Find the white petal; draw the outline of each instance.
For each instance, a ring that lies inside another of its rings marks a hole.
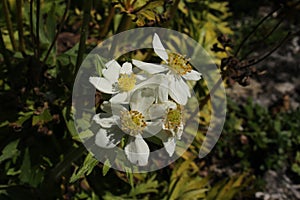
[[[177,138],[180,140],[183,133],[184,127],[182,123],[178,128],[176,134]]]
[[[100,114],[96,114],[93,118],[94,121],[102,127],[105,128],[110,128],[114,125],[116,124],[116,117],[118,116],[114,116],[106,117],[105,114],[101,113]]]
[[[145,81],[148,77],[144,74],[136,74],[136,78],[137,82]]]
[[[197,81],[201,79],[201,76],[202,74],[194,70],[191,70],[193,71],[187,73],[184,75],[183,76],[184,79],[188,80],[192,80]]]
[[[123,74],[128,74],[129,75],[133,73],[132,70],[132,64],[128,62],[125,62],[122,66],[120,70],[120,73]]]
[[[129,101],[131,109],[131,110],[135,110],[141,112],[143,115],[147,109],[152,105],[155,100],[155,94],[153,89],[149,88],[141,88],[141,89],[134,91]]]
[[[166,107],[162,104],[154,104],[152,105],[151,105],[148,111],[149,119],[153,120],[156,119],[164,117],[167,111],[166,112]]]
[[[189,88],[186,83],[181,79],[183,78],[175,78],[174,76],[170,76],[169,89],[169,94],[173,100],[175,100],[178,104],[185,105],[187,102],[189,96],[190,98],[190,93]]]
[[[95,88],[104,93],[110,94],[114,94],[118,92],[114,89],[112,82],[109,82],[107,79],[99,77],[91,77],[90,76],[89,81]]]
[[[128,93],[126,92],[123,92],[119,93],[115,95],[109,100],[111,103],[118,104],[127,103],[128,101]]]
[[[162,102],[168,101],[169,92],[168,77],[166,76],[158,87],[158,99],[161,103]]]
[[[95,142],[97,146],[104,148],[112,148],[119,144],[120,142],[120,137],[115,138],[114,135],[115,131],[114,130],[112,134],[109,129],[105,129],[101,128],[98,132],[95,137]],[[119,136],[122,135],[121,132],[118,132]]]
[[[132,59],[132,63],[136,66],[142,70],[143,70],[151,74],[154,74],[166,71],[168,70],[168,67],[164,65],[148,63]]]
[[[144,166],[148,164],[148,160],[150,153],[150,152],[149,148],[147,144],[144,140],[141,135],[137,135],[136,137],[130,137],[126,146],[125,147],[125,153],[128,159],[131,163],[136,164],[140,166]]]
[[[164,103],[165,107],[167,108],[176,109],[177,108],[177,104],[175,102],[171,101],[167,101],[165,102]]]
[[[167,62],[168,56],[168,55],[164,47],[161,42],[161,41],[158,35],[155,32],[153,39],[153,47],[155,52],[160,58],[166,62]]]
[[[150,137],[155,135],[161,131],[163,126],[162,125],[162,120],[158,121],[152,122],[147,122],[147,125],[144,130],[145,131],[143,136]]]
[[[121,66],[114,60],[110,61],[110,62],[106,64],[107,68],[102,70],[103,76],[111,82],[117,82],[117,81],[119,77]]]
[[[168,137],[167,140],[163,141],[163,144],[170,157],[174,154],[176,146],[176,139],[173,137]]]

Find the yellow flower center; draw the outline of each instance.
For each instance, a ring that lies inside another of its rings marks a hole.
[[[145,127],[147,126],[145,121],[144,120],[144,116],[140,112],[133,110],[129,111],[122,111],[121,114],[121,129],[125,132],[133,136],[139,134],[141,134]]]
[[[180,106],[176,106],[178,107],[175,109],[170,108],[168,111],[168,112],[165,119],[165,129],[170,130],[174,130],[176,129],[181,125],[182,121],[182,114]]]
[[[169,53],[168,56],[168,60],[167,60],[169,65],[171,69],[180,75],[184,75],[189,72],[191,72],[192,68],[192,67],[189,63],[187,59],[183,56],[179,54],[173,53]]]
[[[134,74],[129,74],[131,75],[125,74],[120,74],[120,76],[118,80],[118,85],[120,89],[121,90],[127,92],[132,90],[135,86],[136,82],[136,78]]]

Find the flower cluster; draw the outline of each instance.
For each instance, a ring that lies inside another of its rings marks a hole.
[[[95,144],[103,148],[113,148],[120,144],[123,137],[127,137],[124,148],[126,156],[131,163],[141,166],[147,165],[150,153],[149,147],[146,141],[148,137],[155,136],[160,138],[169,156],[174,155],[176,144],[176,140],[181,139],[184,129],[184,124],[183,109],[191,95],[189,86],[187,85],[186,80],[198,81],[201,77],[201,73],[195,71],[184,56],[176,53],[168,53],[161,42],[157,34],[154,35],[152,44],[154,51],[162,60],[161,64],[148,63],[133,59],[131,63],[125,62],[121,67],[117,61],[112,60],[105,64],[106,68],[102,70],[103,77],[90,77],[89,81],[98,91],[108,94],[113,94],[109,102],[104,102],[103,110],[109,110],[108,113],[101,113],[94,116],[93,120],[101,126],[95,137]],[[139,69],[139,73],[133,73],[133,65]],[[108,105],[111,109],[105,109]]]

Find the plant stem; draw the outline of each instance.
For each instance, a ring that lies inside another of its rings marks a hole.
[[[3,38],[1,28],[0,31],[0,53],[3,54],[4,61],[8,68],[12,67],[11,66],[11,64],[9,58],[8,52],[7,52]]]
[[[33,24],[33,6],[34,0],[30,0],[30,10],[29,14],[30,18],[30,34],[33,46],[34,44],[35,46],[36,41],[35,43],[36,40],[34,35]],[[38,49],[34,48],[34,55],[37,59],[38,58],[37,55],[37,50]]]
[[[23,9],[22,11],[23,5],[23,0],[18,0],[17,2],[16,0],[17,14],[16,13],[18,30],[19,44],[19,51],[23,53],[24,53],[25,46],[24,45],[24,40],[23,23]]]
[[[239,45],[237,50],[236,51],[234,55],[236,57],[241,49],[241,48],[250,37],[253,33],[255,33],[257,29],[258,29],[260,25],[270,17],[272,16],[272,14],[279,10],[282,7],[279,7],[277,8],[264,17],[254,28],[251,32],[250,31],[248,35],[246,35],[246,36],[242,41],[240,45]]]
[[[167,27],[169,26],[171,21],[174,17],[179,4],[180,0],[176,0],[172,6],[170,8],[168,12],[168,17],[169,17],[168,21],[163,24],[163,27]]]
[[[40,0],[37,0],[36,11],[36,44],[37,58],[40,58],[40,39],[39,35],[40,19]]]
[[[121,20],[117,30],[116,33],[118,33],[128,30],[131,24],[131,20],[132,22],[130,15],[129,17],[127,13],[124,13]]]
[[[10,16],[8,7],[7,0],[2,0],[3,10],[5,18],[6,24],[10,39],[13,49],[13,50],[17,50],[17,47],[16,42],[14,36],[12,25],[11,19]]]
[[[110,25],[113,18],[115,14],[115,8],[116,7],[112,6],[109,12],[109,14],[105,21],[104,25],[99,35],[101,36],[99,37],[105,37],[106,33],[107,34],[109,28],[109,24]]]
[[[60,23],[60,25],[52,42],[47,52],[45,57],[44,58],[42,64],[43,62],[43,66],[44,65],[48,58],[52,49],[53,48],[62,29],[65,21],[67,17],[67,15],[70,5],[70,0],[68,0],[67,3],[62,19]]]
[[[75,71],[75,75],[76,75],[81,65],[83,60],[83,56],[85,52],[86,48],[86,42],[88,27],[89,22],[90,18],[90,13],[92,6],[92,0],[86,0],[83,6],[83,21],[81,29],[81,33],[79,47],[76,64]]]

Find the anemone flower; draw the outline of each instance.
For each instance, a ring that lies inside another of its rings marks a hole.
[[[161,121],[149,121],[150,118],[154,119],[156,116],[149,116],[148,110],[153,104],[155,100],[154,90],[150,88],[143,88],[136,91],[132,96],[130,103],[129,102],[130,109],[125,108],[123,105],[117,104],[111,104],[112,114],[113,115],[109,116],[105,113],[96,114],[93,119],[97,123],[101,126],[98,132],[95,137],[95,144],[103,148],[113,148],[117,146],[126,133],[128,135],[128,139],[125,145],[125,153],[129,161],[134,164],[141,166],[147,165],[150,153],[149,148],[143,137],[144,134],[153,135],[159,132],[162,128]]]
[[[201,79],[201,73],[198,72],[192,69],[192,66],[189,64],[188,59],[181,55],[176,53],[168,53],[162,44],[160,39],[155,32],[153,39],[153,48],[156,54],[163,60],[163,64],[156,64],[148,63],[132,59],[132,63],[139,68],[151,74],[155,74],[159,73],[166,72],[166,77],[168,80],[168,93],[172,99],[176,101],[178,104],[185,105],[188,99],[191,95],[190,90],[185,80],[190,80],[197,81]]]
[[[170,157],[174,154],[176,146],[176,142],[178,138],[180,140],[183,133],[184,128],[183,117],[182,106],[172,101],[165,101],[165,102],[151,106],[149,110],[150,116],[157,116],[162,117],[162,121],[161,125],[162,127],[162,131],[156,136],[159,137],[162,141],[164,146]]]
[[[102,92],[108,94],[113,94],[112,99],[111,97],[110,102],[115,103],[127,103],[131,93],[137,87],[137,83],[141,82],[144,78],[140,75],[134,74],[132,70],[132,64],[126,61],[121,67],[117,61],[112,60],[105,64],[106,68],[102,70],[103,77],[90,77],[89,80],[92,85],[97,89]]]

